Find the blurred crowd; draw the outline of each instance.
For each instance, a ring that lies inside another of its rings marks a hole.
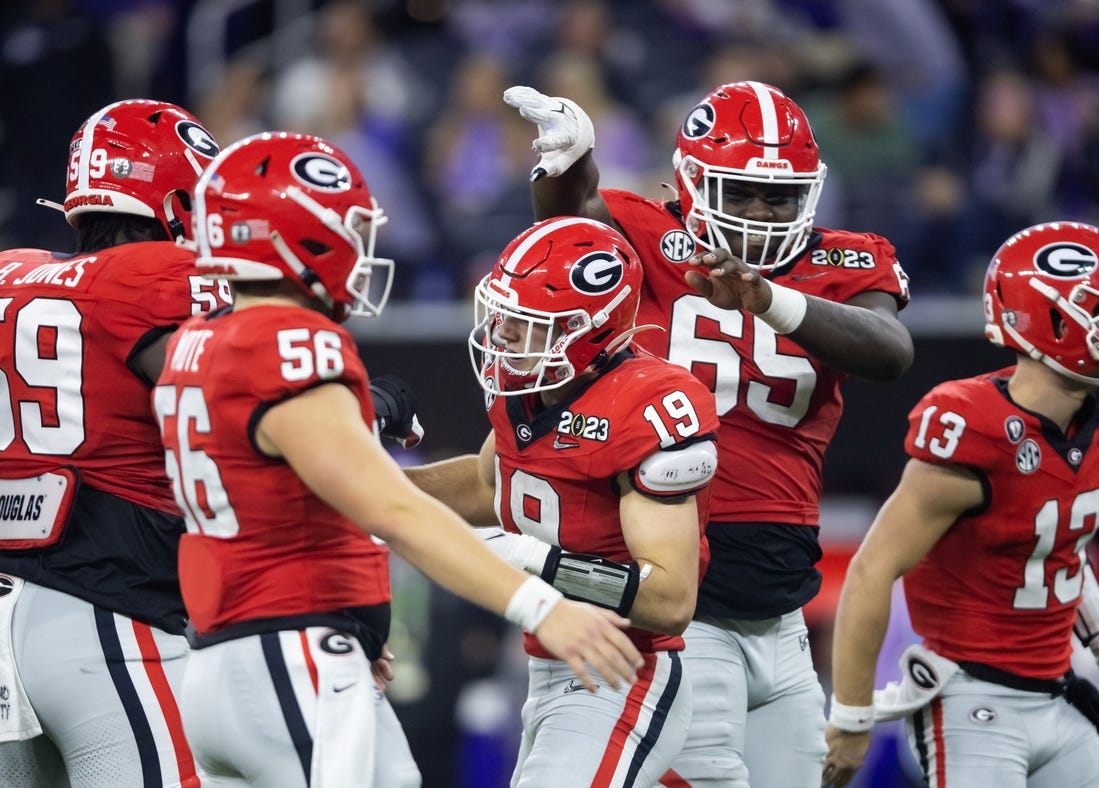
[[[529,124],[499,98],[507,85],[526,84],[576,100],[594,119],[603,183],[659,197],[670,178],[676,129],[690,107],[716,84],[750,78],[775,84],[806,107],[829,171],[817,223],[827,226],[878,232],[893,240],[917,292],[975,293],[990,251],[1017,228],[1057,217],[1099,222],[1099,3],[1087,0],[390,0],[16,0],[0,10],[0,246],[58,246],[60,217],[34,204],[35,197],[58,198],[64,181],[54,162],[72,129],[95,108],[115,98],[145,96],[178,102],[194,111],[224,144],[258,130],[277,128],[326,135],[354,156],[392,220],[382,235],[383,252],[398,259],[397,298],[435,300],[465,297],[503,245],[531,220],[526,179],[533,162]]]

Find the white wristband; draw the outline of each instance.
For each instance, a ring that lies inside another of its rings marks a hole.
[[[838,702],[832,694],[829,720],[829,724],[841,730],[854,733],[859,733],[871,730],[874,725],[874,706],[848,706]]]
[[[531,633],[535,633],[544,620],[563,597],[562,593],[537,577],[531,576],[516,590],[509,601],[504,614],[506,619]]]
[[[807,309],[807,300],[805,295],[799,291],[768,281],[771,290],[772,298],[771,304],[767,310],[755,316],[769,324],[777,334],[783,335],[791,333],[799,327],[805,316]]]
[[[551,551],[551,546],[530,535],[507,532],[497,526],[490,528],[478,528],[478,534],[484,543],[496,554],[516,567],[535,575],[542,576]]]

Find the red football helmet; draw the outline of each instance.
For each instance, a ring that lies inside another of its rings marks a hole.
[[[559,217],[534,224],[505,247],[492,271],[476,287],[476,325],[468,338],[473,366],[481,385],[490,394],[514,395],[557,388],[607,360],[630,341],[639,302],[643,271],[636,253],[621,234],[603,223],[576,217]]]
[[[308,135],[269,132],[251,136],[229,147],[207,168],[196,189],[194,230],[199,250],[198,265],[208,277],[235,280],[270,280],[288,277],[322,302],[333,319],[341,323],[350,316],[374,317],[382,312],[392,284],[393,261],[373,256],[378,228],[387,221],[359,171],[346,154],[320,138]],[[384,279],[375,276],[381,268]]]
[[[1044,363],[1062,375],[1088,384],[1099,384],[1099,228],[1076,222],[1057,222],[1033,226],[1019,232],[1006,241],[994,255],[986,275],[984,289],[985,335],[995,344],[1016,350]]]
[[[158,219],[173,239],[184,238],[189,231],[192,194],[200,174],[219,150],[218,144],[193,115],[171,103],[139,99],[118,102],[105,107],[86,120],[72,139],[67,174],[67,192],[63,207],[67,221],[74,226],[80,214],[94,212],[123,213]]]
[[[794,102],[773,86],[751,81],[721,85],[691,110],[680,130],[673,161],[676,171],[677,190],[686,228],[699,244],[710,250],[724,248],[755,268],[769,271],[795,258],[806,247],[826,172],[806,116]],[[724,205],[726,191],[734,188],[737,182],[768,185],[775,184],[797,187],[798,211],[794,221],[778,222],[757,221],[732,215]],[[762,253],[750,254],[749,240],[762,245]]]

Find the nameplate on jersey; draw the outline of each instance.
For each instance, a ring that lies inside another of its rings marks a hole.
[[[75,472],[65,469],[27,478],[11,479],[0,478],[0,549],[11,550],[42,548],[56,543],[60,537],[69,514],[78,485],[78,480]]]

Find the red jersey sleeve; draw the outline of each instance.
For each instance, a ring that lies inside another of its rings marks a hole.
[[[935,387],[924,396],[909,413],[909,426],[905,441],[905,449],[909,456],[933,464],[952,463],[967,466],[981,473],[987,473],[995,469],[1004,453],[1003,447],[1013,445],[1004,439],[1011,420],[1010,414],[1003,415],[1002,424],[996,424],[997,419],[989,417],[990,410],[998,414],[1001,408],[990,409],[990,380],[996,377],[1007,378],[1012,373],[1010,367],[980,378],[950,381]]]

